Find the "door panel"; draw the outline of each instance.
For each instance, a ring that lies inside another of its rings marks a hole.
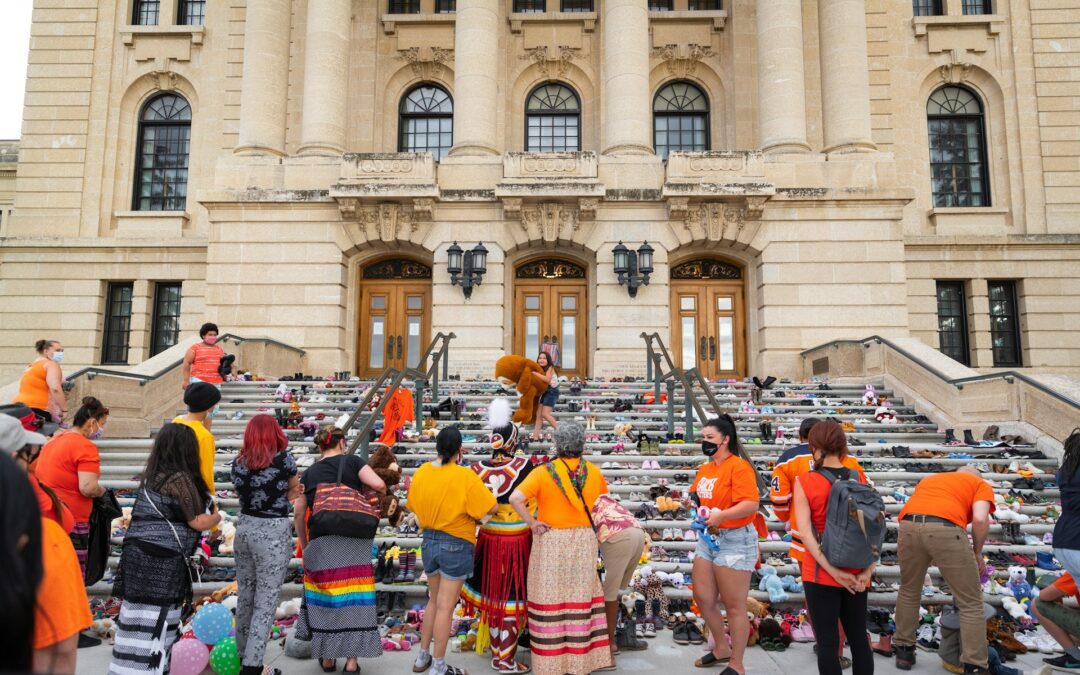
[[[584,377],[587,370],[587,290],[585,284],[570,282],[519,282],[515,286],[515,319],[513,348],[515,353],[534,360],[540,351],[544,341],[554,339],[558,342],[561,359],[558,369],[560,375],[571,377]]]
[[[420,366],[419,360],[430,339],[430,284],[412,281],[384,280],[375,284],[367,281],[361,288],[360,345],[357,372],[361,377],[373,377],[379,375],[385,368],[392,367],[401,369]]]
[[[706,378],[743,378],[746,370],[745,320],[742,283],[701,281],[690,282],[672,282],[672,338],[676,363],[683,368],[696,367]]]

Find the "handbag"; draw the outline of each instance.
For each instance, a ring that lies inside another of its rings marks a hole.
[[[365,539],[373,539],[376,533],[381,513],[378,495],[371,489],[358,490],[342,483],[343,471],[349,455],[342,455],[335,483],[323,483],[317,487],[311,510],[308,526],[311,539],[321,536],[334,535]]]
[[[92,585],[103,578],[108,567],[108,561],[111,545],[111,522],[122,515],[122,510],[112,490],[107,489],[104,494],[94,498],[91,514],[89,520],[89,530],[87,536],[87,558],[84,579],[85,586]]]

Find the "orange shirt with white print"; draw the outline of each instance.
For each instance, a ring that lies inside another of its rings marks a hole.
[[[755,470],[749,462],[735,455],[731,455],[718,465],[712,460],[700,467],[690,488],[690,492],[697,494],[701,505],[711,508],[728,509],[738,503],[748,501],[757,502],[759,497]],[[756,512],[744,517],[720,522],[720,527],[724,529],[742,528],[755,520]]]
[[[796,562],[802,562],[805,550],[798,528],[791,503],[796,480],[801,476],[814,471],[815,467],[812,454],[807,444],[801,444],[782,453],[775,466],[770,484],[770,496],[775,513],[780,520],[790,522],[791,534],[792,539],[789,554]],[[866,482],[865,472],[854,457],[849,455],[842,461],[845,467],[858,472],[860,482]]]

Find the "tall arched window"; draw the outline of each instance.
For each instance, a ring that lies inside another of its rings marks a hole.
[[[654,142],[655,150],[662,158],[666,158],[671,151],[704,151],[709,149],[709,104],[707,98],[700,88],[687,82],[672,82],[661,88],[654,99]]]
[[[440,159],[452,148],[453,114],[453,103],[449,94],[442,88],[433,84],[421,84],[408,92],[402,99],[400,106],[399,135],[399,151],[408,152],[431,152],[436,160]]]
[[[580,117],[581,111],[579,99],[575,92],[565,85],[554,83],[541,85],[534,90],[527,99],[526,110],[526,151],[535,152],[559,152],[580,150]]]
[[[935,207],[977,207],[990,205],[990,196],[983,107],[976,95],[965,87],[947,85],[938,89],[931,95],[927,104],[927,113],[933,200]]]
[[[138,147],[136,159],[136,187],[133,200],[133,209],[141,211],[184,211],[186,203],[191,127],[191,110],[187,101],[180,95],[173,93],[166,93],[155,97],[146,103],[140,116],[138,134]]]

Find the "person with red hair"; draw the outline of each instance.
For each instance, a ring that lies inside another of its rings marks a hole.
[[[293,550],[289,503],[300,494],[297,464],[288,449],[288,440],[275,419],[262,413],[253,417],[247,425],[239,454],[232,463],[231,474],[241,506],[241,513],[237,522],[234,551],[238,589],[236,627],[237,648],[242,664],[241,675],[261,675],[264,671],[263,660],[266,643],[283,581]]]

